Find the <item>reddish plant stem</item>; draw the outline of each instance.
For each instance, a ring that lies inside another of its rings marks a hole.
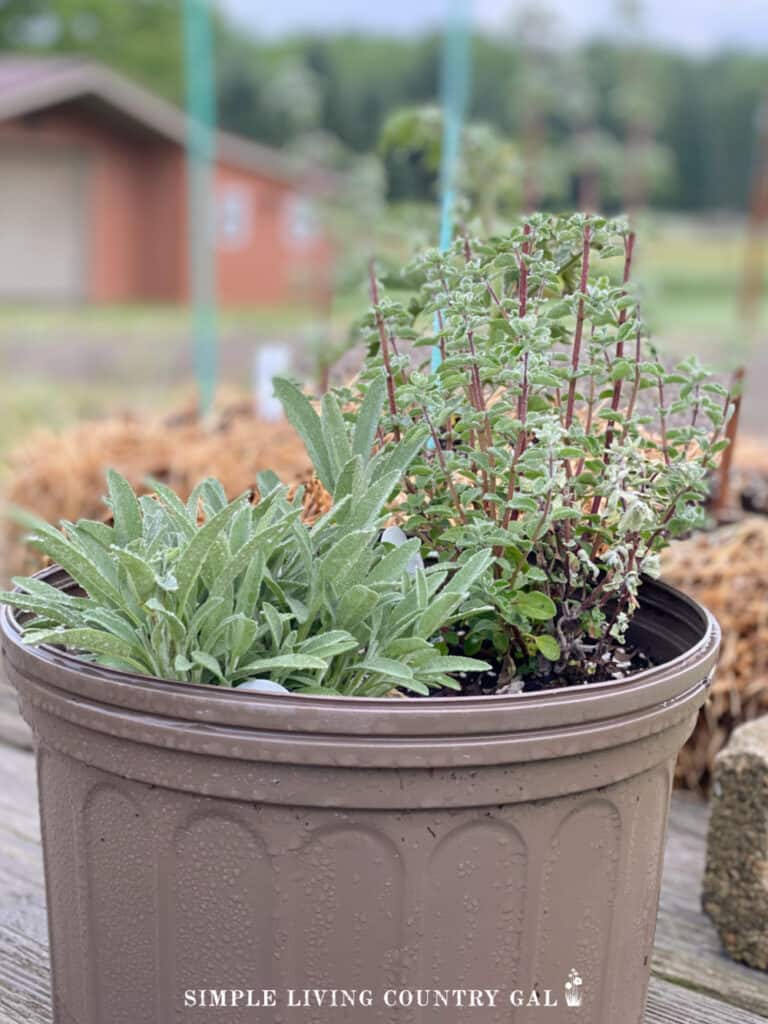
[[[660,524],[653,532],[647,541],[646,548],[647,553],[652,553],[654,543],[663,533],[665,528],[673,517],[676,510],[677,502],[682,498],[685,493],[684,488],[677,492],[670,502]]]
[[[523,374],[518,402],[518,418],[521,424],[520,432],[515,446],[512,463],[509,469],[509,478],[506,498],[507,504],[513,499],[516,484],[516,465],[527,447],[528,440],[527,425],[527,413],[529,397],[529,380],[528,371],[529,367],[528,352],[523,353]],[[524,227],[524,234],[526,238],[522,247],[522,257],[519,263],[520,271],[518,291],[518,314],[521,319],[526,315],[528,296],[528,269],[525,257],[529,255],[531,250],[530,236],[531,232],[531,225],[527,222]],[[506,507],[503,519],[504,528],[508,527],[510,522],[519,518],[519,512]]]
[[[470,373],[474,395],[474,405],[477,410],[486,414],[484,428],[485,439],[486,445],[490,445],[491,441],[490,425],[487,416],[487,410],[478,366],[477,353],[474,341],[474,331],[467,328],[467,341],[471,357],[470,366]],[[463,240],[463,251],[466,264],[470,263],[472,259],[472,251],[468,236],[465,232]]]
[[[587,291],[592,232],[588,224],[584,226],[581,275],[579,291],[581,295],[578,307],[576,324],[572,352],[572,378],[569,384],[566,412],[565,426],[568,430],[573,423],[577,380],[577,373],[579,365],[585,317],[585,298]]]
[[[729,443],[728,447],[723,451],[718,474],[718,491],[713,507],[714,516],[719,521],[723,518],[728,509],[730,501],[730,475],[733,457],[738,431],[741,407],[743,385],[745,374],[745,367],[738,367],[734,373],[731,391],[726,399],[726,410],[733,394],[733,411],[725,430],[725,436]],[[714,434],[713,443],[718,439],[719,430]]]
[[[484,281],[486,289],[491,299],[505,320],[509,322],[509,312],[504,307],[499,297],[489,279],[485,277]]]
[[[479,447],[484,452],[493,445],[492,433],[478,363],[477,351],[474,341],[474,330],[467,328],[467,342],[471,358],[470,363],[470,400],[477,411],[483,414],[483,425],[478,434]],[[496,521],[497,513],[494,502],[488,500],[491,491],[495,489],[495,480],[492,484],[491,476],[484,467],[481,471],[483,496],[483,504],[486,514]],[[463,251],[466,264],[470,263],[472,259],[471,245],[467,233],[463,237]]]
[[[636,236],[634,232],[630,232],[625,239],[625,257],[622,283],[626,288],[631,276],[632,263]],[[622,393],[623,379],[620,378],[614,382],[611,406],[612,411],[618,411]],[[610,448],[614,435],[613,423],[609,423],[605,434],[605,446],[606,452]],[[624,339],[617,339],[615,354],[617,360],[624,357]],[[627,320],[627,310],[625,306],[620,312],[618,323],[619,330]]]
[[[666,465],[670,466],[670,459],[668,449],[664,385],[661,376],[658,382],[659,404],[659,415],[661,438],[663,457]]]
[[[530,539],[528,550],[518,563],[507,585],[512,590],[523,564],[527,565],[527,561],[540,537],[548,518],[551,506],[552,498],[552,493],[550,490],[547,494],[541,516],[538,520]],[[550,472],[553,473],[553,467],[550,459]]]
[[[447,466],[439,437],[425,405],[422,410],[431,435],[437,459],[444,474],[450,495],[458,516],[462,524],[466,524],[467,520],[452,478],[452,476]]]
[[[590,375],[589,384],[589,395],[587,401],[587,415],[584,429],[587,436],[591,434],[592,426],[594,415],[594,408],[596,403],[595,392],[595,379],[594,375]],[[574,471],[571,467],[570,459],[564,460],[564,464],[567,478],[570,480],[572,476],[578,477],[583,471],[585,461],[585,457],[581,456]],[[592,332],[592,337],[594,338],[595,329],[593,325]]]
[[[442,333],[444,329],[444,323],[442,313],[438,310],[436,314],[439,329],[441,333],[441,336],[439,340],[439,346],[441,359],[441,363],[445,361],[446,356],[445,339]]]
[[[531,227],[527,222],[524,227],[524,235],[526,239],[522,246],[522,256],[519,263],[520,270],[519,283],[519,319],[526,317],[528,297],[528,273],[527,258],[530,253],[530,240]],[[521,390],[518,401],[518,417],[523,425],[522,431],[523,441],[523,451],[527,445],[526,423],[529,392],[529,380],[528,376],[529,364],[529,355],[527,349],[523,355],[523,374]]]
[[[509,526],[510,522],[518,518],[519,512],[508,507],[509,503],[514,497],[516,486],[516,470],[517,464],[524,450],[522,443],[523,433],[521,432],[516,443],[511,464],[509,468],[509,475],[506,496],[506,506],[501,526],[505,529]]]
[[[636,337],[635,354],[635,372],[632,390],[630,394],[630,399],[627,408],[625,426],[623,436],[626,436],[626,432],[633,415],[640,387],[641,373],[640,369],[642,352],[642,333],[639,327]]]
[[[374,307],[376,321],[379,337],[386,377],[386,382],[389,410],[393,417],[397,417],[397,408],[395,394],[395,389],[390,357],[388,332],[384,319],[379,308],[379,296],[376,278],[374,260],[369,263],[369,277],[371,301]],[[400,430],[396,423],[393,430],[396,440],[400,441]]]
[[[526,239],[523,243],[522,248],[522,257],[519,263],[520,272],[519,279],[519,315],[521,319],[525,317],[527,309],[528,287],[528,266],[525,258],[530,254],[530,243],[531,227],[529,223],[525,223],[523,232]]]

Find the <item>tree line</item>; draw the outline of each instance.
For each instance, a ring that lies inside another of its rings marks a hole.
[[[546,26],[535,39],[516,32],[506,38],[477,35],[473,40],[473,79],[470,117],[513,141],[523,151],[532,144],[550,148],[556,164],[574,179],[564,185],[574,193],[586,167],[605,175],[612,146],[636,147],[637,159],[651,160],[655,152],[663,165],[650,196],[657,205],[689,211],[745,209],[748,201],[758,110],[768,91],[768,56],[731,51],[701,57],[625,42],[593,41],[575,50],[548,46]],[[437,101],[442,40],[436,35],[408,38],[350,35],[307,36],[267,41],[248,36],[218,13],[214,20],[220,126],[272,145],[334,146],[353,155],[376,149],[386,119],[398,108]],[[111,0],[6,0],[0,7],[0,46],[6,52],[79,53],[105,61],[178,103],[183,99],[181,8],[180,0],[144,0],[140,3],[116,3]],[[415,157],[387,155],[388,191],[393,198],[425,195],[430,189],[434,172]],[[627,177],[626,162],[616,174]]]

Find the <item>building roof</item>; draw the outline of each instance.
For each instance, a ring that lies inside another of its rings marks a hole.
[[[187,119],[184,112],[167,101],[103,65],[78,58],[62,57],[32,57],[12,55],[0,57],[0,121],[33,113],[58,104],[85,98],[94,99],[115,110],[149,130],[181,145],[187,142]],[[216,136],[217,159],[275,178],[293,181],[304,176],[301,167],[278,151],[233,134],[218,132]]]

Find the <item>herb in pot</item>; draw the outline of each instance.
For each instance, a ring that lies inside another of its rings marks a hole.
[[[339,472],[332,510],[312,526],[301,521],[301,492],[292,497],[272,473],[259,477],[260,501],[255,506],[247,494],[229,503],[218,481],[204,480],[185,503],[166,486],[154,482],[155,494],[138,498],[126,480],[114,471],[109,473],[109,498],[114,525],[87,520],[63,523],[61,531],[40,520],[26,519],[33,530],[31,542],[65,570],[83,593],[81,597],[36,578],[14,579],[17,590],[0,594],[0,600],[30,615],[22,624],[26,643],[59,645],[99,665],[160,678],[262,691],[376,697],[398,692],[426,695],[435,688],[461,689],[457,676],[489,668],[482,660],[445,655],[430,641],[453,620],[466,617],[470,592],[491,561],[490,551],[478,551],[455,573],[449,565],[422,566],[413,563],[421,545],[417,538],[397,547],[380,541],[382,509],[424,436],[418,427],[402,442],[371,462],[351,452]],[[356,442],[368,444],[378,418],[374,393],[368,403],[371,425],[360,428]],[[333,427],[343,422],[331,399]]]
[[[670,369],[649,343],[630,279],[636,237],[623,222],[582,215],[561,218],[537,213],[507,235],[486,240],[459,238],[446,254],[429,249],[404,271],[405,279],[422,283],[407,305],[383,295],[372,270],[372,309],[363,326],[370,353],[363,374],[353,387],[337,392],[349,422],[356,423],[383,374],[387,397],[385,414],[374,445],[379,457],[420,425],[431,437],[410,465],[400,497],[389,506],[407,535],[418,538],[443,561],[455,562],[491,545],[495,563],[483,582],[483,600],[493,609],[444,634],[445,647],[492,658],[496,667],[494,688],[534,688],[616,678],[641,665],[626,648],[626,635],[643,577],[659,574],[659,553],[672,539],[703,525],[708,476],[727,443],[722,436],[729,412],[729,395],[693,357]],[[437,347],[441,365],[430,369],[430,350]],[[303,427],[289,404],[285,406],[295,425]]]

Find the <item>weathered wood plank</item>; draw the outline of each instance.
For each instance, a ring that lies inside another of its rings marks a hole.
[[[17,748],[30,750],[32,746],[32,733],[18,710],[16,693],[4,679],[0,677],[0,742],[10,745]]]
[[[645,1024],[754,1024],[768,1017],[768,977],[727,960],[721,953],[715,931],[699,908],[700,879],[703,870],[706,806],[692,798],[678,796],[674,798],[658,927],[652,979]],[[42,860],[37,819],[37,798],[33,757],[27,752],[0,745],[0,1024],[51,1024],[47,938]]]
[[[0,926],[0,1020],[5,1024],[52,1024],[48,978],[48,961],[46,945],[28,938],[17,931]],[[712,998],[654,977],[651,982],[644,1024],[757,1024],[765,1018],[718,1001]]]
[[[702,994],[654,977],[651,981],[646,1009],[645,1024],[759,1024],[764,1021],[765,1017],[728,1004]]]
[[[51,1024],[52,1020],[49,980],[48,944],[31,938],[21,930],[0,925],[0,1020],[5,1024]]]

